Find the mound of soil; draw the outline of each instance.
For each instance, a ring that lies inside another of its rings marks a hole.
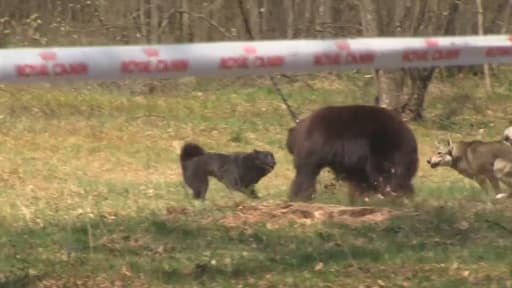
[[[310,203],[290,202],[292,203],[278,204],[263,203],[253,204],[245,204],[238,206],[235,212],[228,215],[219,222],[227,226],[245,226],[252,223],[266,223],[268,228],[276,228],[294,222],[308,225],[309,224],[327,221],[342,223],[353,225],[382,222],[393,216],[396,212],[387,208],[361,207],[347,207],[336,205]]]

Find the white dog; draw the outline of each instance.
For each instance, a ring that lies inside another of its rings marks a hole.
[[[509,162],[502,159],[499,159],[494,163],[494,167],[493,167],[495,175],[501,178],[510,183],[512,183],[512,163]],[[504,131],[502,139],[503,142],[508,145],[512,145],[512,126],[508,127]],[[497,198],[503,198],[509,196],[506,194],[502,193],[497,196]]]
[[[507,128],[506,128],[503,134],[502,141],[503,139],[503,142],[509,145],[512,145],[512,126],[511,126]]]

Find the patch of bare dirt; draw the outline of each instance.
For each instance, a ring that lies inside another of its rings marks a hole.
[[[265,203],[251,204],[243,204],[237,207],[236,211],[228,215],[220,221],[224,225],[232,227],[237,226],[245,226],[252,223],[266,223],[267,228],[276,228],[293,222],[307,225],[320,222],[333,222],[344,223],[350,225],[355,225],[369,223],[376,223],[385,221],[395,214],[395,211],[387,208],[363,207],[348,207],[336,205],[314,203],[310,203],[290,202],[292,203],[276,204]]]

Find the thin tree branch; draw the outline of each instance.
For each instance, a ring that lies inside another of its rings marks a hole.
[[[493,221],[489,219],[485,219],[485,222],[489,223],[494,225],[511,234],[512,234],[512,229],[509,228],[503,224],[495,221]]]
[[[209,24],[214,27],[226,37],[228,38],[232,38],[234,37],[230,34],[223,28],[218,24],[214,21],[208,17],[202,14],[195,13],[184,10],[176,10],[176,14],[177,13],[187,14],[194,17],[199,18],[205,21]]]
[[[293,121],[296,123],[298,122],[298,117],[289,104],[284,94],[278,85],[273,76],[269,75],[268,77],[271,82],[274,89],[277,94],[278,94],[285,105]],[[241,15],[243,19],[245,30],[247,34],[251,40],[254,40],[254,36],[248,17],[246,12],[244,6],[243,0],[238,0],[239,7]]]
[[[240,11],[244,25],[245,30],[247,34],[251,40],[254,40],[254,35],[252,31],[252,28],[249,21],[248,16],[244,7],[244,5],[243,0],[239,0],[238,2]]]

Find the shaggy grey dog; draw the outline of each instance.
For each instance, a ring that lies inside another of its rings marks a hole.
[[[180,155],[180,160],[184,181],[193,191],[194,198],[199,199],[204,199],[207,192],[209,183],[208,179],[211,175],[230,189],[243,193],[252,198],[259,198],[254,186],[262,179],[272,171],[276,164],[274,156],[272,152],[268,151],[253,150],[252,152],[240,152],[228,154],[207,152],[200,146],[194,143],[186,143],[182,148]]]

